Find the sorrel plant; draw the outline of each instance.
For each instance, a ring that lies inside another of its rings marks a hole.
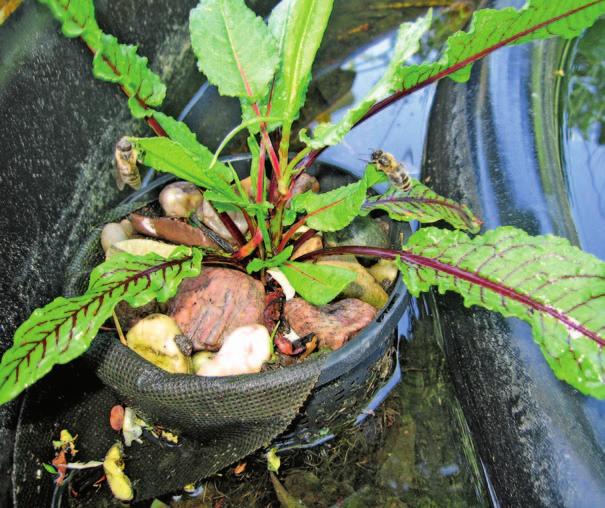
[[[239,244],[235,253],[226,256],[263,277],[267,268],[278,268],[301,296],[317,306],[333,300],[356,276],[341,267],[312,264],[309,260],[328,254],[350,254],[394,259],[412,295],[437,287],[439,291],[458,291],[467,306],[478,305],[528,322],[543,353],[556,375],[586,394],[605,399],[603,347],[605,343],[605,263],[552,235],[533,237],[513,227],[502,227],[477,236],[482,223],[464,206],[438,195],[416,180],[408,193],[392,186],[382,195],[370,197],[367,189],[388,179],[371,164],[358,182],[321,194],[292,195],[292,185],[325,147],[339,143],[352,128],[399,99],[445,77],[461,82],[469,78],[472,63],[501,47],[556,36],[573,38],[605,12],[605,0],[531,1],[522,9],[482,10],[475,13],[468,31],[454,34],[437,62],[406,66],[431,23],[431,14],[400,27],[392,60],[383,76],[365,97],[334,124],[319,124],[311,134],[299,134],[306,147],[290,159],[291,128],[304,102],[314,59],[331,14],[332,0],[282,0],[265,23],[239,0],[204,0],[190,14],[191,41],[202,72],[221,94],[240,98],[243,120],[214,153],[200,143],[186,125],[156,110],[164,99],[165,87],[133,46],[120,45],[114,36],[103,33],[95,22],[93,0],[40,0],[52,10],[67,37],[80,37],[94,54],[93,71],[96,77],[119,84],[128,96],[133,116],[146,119],[158,137],[129,139],[140,163],[189,181],[202,188]],[[9,401],[59,363],[66,363],[84,352],[121,299],[136,307],[155,299],[163,302],[174,295],[182,279],[200,274],[204,256],[202,248],[180,247],[167,259],[155,254],[139,257],[124,253],[107,260],[93,271],[87,292],[78,298],[59,298],[37,311],[16,331],[13,347],[4,354],[0,367],[0,404]],[[387,212],[393,220],[429,223],[445,219],[455,230],[423,227],[399,251],[367,247],[341,247],[313,252],[293,262],[293,235],[304,225],[313,232],[341,230],[357,217],[379,209]],[[245,128],[248,132],[254,200],[247,198],[233,169],[217,160],[228,139]],[[242,211],[251,227],[246,238],[225,212]]]

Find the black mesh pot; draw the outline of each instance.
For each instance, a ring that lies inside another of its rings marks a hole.
[[[396,326],[410,297],[399,277],[386,305],[371,324],[344,346],[334,352],[292,367],[257,374],[212,378],[181,374],[171,374],[156,367],[122,344],[114,333],[100,333],[84,356],[96,374],[116,395],[119,400],[132,407],[149,423],[168,429],[185,439],[192,450],[184,466],[181,458],[178,469],[161,488],[166,492],[210,475],[272,441],[283,446],[301,446],[310,445],[348,423],[354,422],[392,375],[396,362]],[[66,295],[72,296],[85,289],[90,271],[104,259],[100,244],[101,226],[95,229],[73,260],[66,281]],[[323,191],[354,181],[354,176],[330,165],[319,163],[308,171],[319,179]],[[164,177],[110,213],[112,221],[123,217],[127,209],[131,210],[153,200],[170,178]],[[405,226],[393,222],[390,233],[394,247],[401,240]],[[144,487],[145,481],[139,483],[138,498],[157,495],[157,489]],[[247,172],[247,160],[235,161],[238,172]]]

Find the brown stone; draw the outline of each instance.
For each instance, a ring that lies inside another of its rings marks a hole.
[[[335,350],[343,345],[372,321],[377,311],[373,306],[353,298],[342,300],[335,303],[319,307],[311,304],[301,298],[295,298],[286,302],[284,309],[284,318],[291,328],[301,337],[312,333],[316,334],[320,342],[320,347],[329,347]]]
[[[198,277],[185,279],[181,284],[177,293],[171,302],[168,313],[176,320],[183,334],[191,339],[194,351],[205,350],[217,351],[221,346],[223,338],[237,328],[251,324],[264,324],[263,315],[265,300],[264,288],[262,284],[248,275],[239,271],[220,267],[204,267]]]
[[[143,234],[165,240],[177,244],[181,244],[189,246],[204,246],[217,249],[220,247],[200,229],[181,221],[166,217],[150,218],[134,213],[130,215],[130,220],[136,231]]]

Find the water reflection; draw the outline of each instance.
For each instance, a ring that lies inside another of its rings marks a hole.
[[[563,125],[563,157],[565,161],[565,170],[571,205],[583,249],[605,260],[605,240],[602,233],[605,229],[605,42],[602,37],[605,26],[605,20],[599,20],[579,38],[572,56],[568,79],[568,88],[563,92],[569,94],[564,98],[566,114]]]

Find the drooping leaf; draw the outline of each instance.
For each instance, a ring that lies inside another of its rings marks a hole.
[[[170,139],[181,146],[191,157],[200,168],[208,168],[212,162],[214,155],[206,146],[199,143],[196,136],[184,122],[176,120],[172,117],[156,111],[153,115]],[[212,170],[218,172],[222,179],[230,182],[232,173],[231,169],[223,163],[217,160],[212,167]]]
[[[380,79],[357,105],[347,111],[338,123],[332,124],[327,123],[318,125],[313,132],[313,139],[308,138],[304,130],[300,134],[301,140],[311,148],[316,149],[339,143],[351,129],[367,112],[375,103],[400,89],[401,83],[399,72],[402,65],[407,60],[418,50],[420,38],[429,29],[432,18],[432,10],[423,18],[419,18],[415,23],[403,23],[398,31],[396,44],[394,50],[393,56],[384,74]]]
[[[592,25],[597,18],[605,13],[605,0],[567,0],[552,2],[540,0],[530,0],[520,11],[508,7],[500,11],[489,9],[482,9],[475,12],[468,32],[458,32],[448,39],[446,49],[438,62],[402,67],[399,72],[400,83],[399,92],[377,103],[369,113],[373,115],[396,100],[447,76],[461,83],[469,78],[472,64],[503,46],[520,44],[535,39],[543,39],[558,36],[568,39],[577,36],[586,28]]]
[[[382,195],[369,197],[361,207],[361,215],[367,215],[373,210],[379,209],[387,211],[392,219],[403,221],[417,220],[423,223],[429,223],[444,220],[456,228],[468,230],[472,233],[479,233],[482,222],[473,215],[466,205],[462,205],[452,200],[439,195],[412,177],[413,185],[407,193],[392,186]]]
[[[226,197],[237,201],[239,197],[230,186],[232,178],[230,170],[220,162],[210,168],[209,166],[212,155],[210,151],[205,151],[201,144],[199,153],[194,153],[181,144],[164,137],[155,137],[153,138],[128,138],[139,154],[139,160],[144,164],[160,171],[172,173],[178,177],[189,181],[201,187],[212,190]]]
[[[68,37],[76,37],[86,33],[90,35],[95,34],[100,34],[100,30],[96,22],[93,0],[40,0],[40,2],[48,6],[55,18],[62,23],[62,33]]]
[[[199,143],[196,136],[185,123],[163,113],[156,111],[153,114],[153,116],[168,135],[171,140],[179,144],[193,156],[200,165],[209,165],[214,155],[207,147]],[[225,168],[225,175],[229,172],[221,162],[220,166]]]
[[[584,393],[601,399],[605,399],[605,360],[601,351],[605,345],[605,262],[570,245],[568,240],[549,235],[534,237],[512,227],[503,227],[471,240],[462,232],[430,228],[422,229],[413,235],[397,263],[410,292],[415,295],[436,285],[441,293],[450,290],[463,295],[465,306],[476,305],[524,320],[532,326],[535,339],[556,375]]]
[[[552,2],[531,0],[521,9],[508,8],[500,10],[482,9],[475,12],[468,32],[458,32],[448,39],[447,48],[438,63],[414,65],[401,69],[402,89],[409,89],[430,77],[438,78],[447,75],[457,81],[466,81],[470,76],[471,64],[486,54],[505,45],[512,45],[524,43],[534,39],[542,39],[558,36],[569,38],[579,35],[583,29],[591,25],[601,14],[605,13],[605,0],[567,0]]]
[[[205,74],[210,82],[217,86],[221,95],[240,97],[255,103],[264,96],[273,77],[278,63],[278,55],[275,41],[264,21],[245,5],[244,0],[204,0],[190,13],[190,29],[192,45],[201,71]]]
[[[129,106],[134,117],[141,118],[151,115],[154,111],[147,109],[161,105],[165,96],[166,88],[159,76],[150,70],[147,65],[147,58],[137,55],[137,46],[119,44],[114,36],[107,34],[102,34],[100,41],[100,47],[96,53],[93,62],[93,72],[96,77],[103,80],[119,83],[129,95]]]
[[[299,295],[309,302],[318,306],[327,304],[348,286],[357,276],[354,272],[340,267],[288,261],[280,265],[279,268]]]
[[[126,253],[119,254],[100,265],[93,271],[87,292],[82,296],[66,299],[61,296],[41,309],[36,310],[16,331],[13,345],[4,355],[0,364],[0,405],[18,395],[21,391],[46,374],[55,364],[68,362],[80,355],[87,349],[99,328],[110,317],[117,302],[124,300],[134,307],[139,307],[154,299],[162,302],[173,296],[182,280],[199,274],[202,256],[200,250],[180,247],[167,259],[153,253],[143,257],[136,257]]]

